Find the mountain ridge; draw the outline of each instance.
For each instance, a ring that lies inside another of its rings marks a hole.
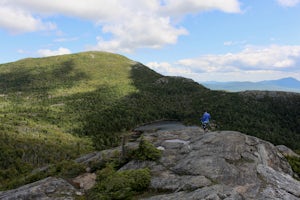
[[[260,90],[264,91],[265,90],[274,91],[278,91],[295,92],[300,93],[300,81],[294,78],[290,77],[286,77],[281,79],[264,81],[252,82],[248,81],[242,82],[244,81],[238,82],[239,81],[227,82],[202,82],[203,85],[213,90],[224,90],[232,92],[239,92],[249,90]]]

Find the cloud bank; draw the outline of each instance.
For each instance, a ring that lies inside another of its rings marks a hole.
[[[125,0],[54,0],[50,1],[32,0],[0,0],[0,27],[13,33],[21,33],[45,30],[50,30],[59,29],[55,22],[55,17],[65,16],[92,21],[95,24],[101,28],[101,32],[97,38],[97,44],[89,49],[95,49],[116,52],[131,52],[139,48],[159,48],[165,45],[175,44],[180,36],[187,35],[189,31],[180,25],[180,19],[183,19],[188,14],[211,10],[217,10],[228,13],[240,13],[240,5],[238,0],[227,0],[225,4],[218,0],[212,0],[208,1],[202,0],[155,0],[147,1]]]
[[[243,80],[256,81],[270,79],[268,80],[291,76],[298,78],[300,77],[300,46],[284,46],[272,45],[267,47],[249,46],[245,47],[243,50],[237,53],[231,53],[216,55],[204,55],[194,58],[181,59],[174,63],[162,62],[164,63],[151,62],[146,64],[151,68],[165,75],[176,75],[181,74],[182,76],[191,78],[197,81],[209,81],[213,80],[226,81],[239,81]]]

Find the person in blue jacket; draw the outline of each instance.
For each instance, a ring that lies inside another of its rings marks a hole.
[[[206,111],[205,111],[201,119],[203,129],[206,130],[208,128],[209,124],[209,122],[211,118],[210,114]]]

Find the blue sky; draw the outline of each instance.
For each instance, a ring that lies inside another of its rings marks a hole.
[[[180,76],[191,78],[198,82],[209,81],[256,81],[277,79],[285,77],[293,77],[300,80],[300,0],[142,0],[54,0],[50,1],[42,0],[0,0],[0,63],[12,62],[27,57],[40,57],[73,53],[93,50],[119,53],[133,60],[143,63],[163,75]]]

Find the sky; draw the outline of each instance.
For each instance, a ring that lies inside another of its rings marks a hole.
[[[300,0],[142,0],[9,0],[0,0],[0,63],[6,63],[29,57],[42,57],[90,51],[104,51],[121,54],[133,60],[140,62],[161,74],[171,76],[180,76],[192,79],[197,82],[214,81],[250,81],[273,80],[288,77],[292,77],[300,80]]]

